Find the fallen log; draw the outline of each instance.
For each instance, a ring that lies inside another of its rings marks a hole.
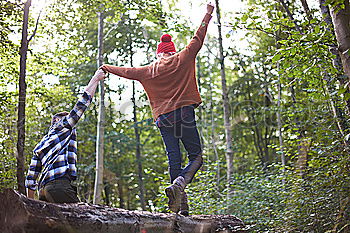
[[[248,232],[243,222],[233,215],[197,215],[186,217],[176,214],[154,213],[143,211],[132,211],[100,205],[94,205],[85,203],[69,204],[56,204],[30,199],[14,190],[7,189],[0,193],[0,232],[3,233],[171,233],[175,232],[190,233],[224,233],[229,232],[242,233]]]

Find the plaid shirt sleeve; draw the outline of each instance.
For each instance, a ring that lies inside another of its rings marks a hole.
[[[67,117],[63,122],[64,126],[68,126],[69,128],[73,128],[77,123],[83,114],[90,104],[92,100],[92,99],[91,95],[86,92],[85,91],[81,98],[76,104]]]
[[[31,162],[25,182],[25,186],[30,189],[32,190],[36,190],[37,186],[37,182],[36,181],[42,169],[42,166],[40,158],[34,153],[33,158],[32,156]]]

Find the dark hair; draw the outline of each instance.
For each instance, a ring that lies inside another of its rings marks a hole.
[[[57,113],[56,114],[52,116],[51,125],[55,123],[56,119],[62,119],[63,117],[68,115],[70,113],[68,112],[65,111]]]

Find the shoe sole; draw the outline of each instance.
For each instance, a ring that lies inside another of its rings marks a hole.
[[[172,188],[169,187],[165,189],[165,192],[169,200],[169,209],[174,212],[177,213],[178,213],[180,209],[181,197],[178,198],[178,200],[176,200],[176,196],[174,190],[173,192]]]

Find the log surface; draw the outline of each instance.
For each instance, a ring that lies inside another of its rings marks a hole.
[[[30,199],[19,193],[10,189],[6,189],[0,193],[0,232],[3,233],[101,233],[168,233],[176,232],[189,233],[207,233],[228,232],[243,233],[248,232],[243,222],[233,215],[195,215],[188,217],[175,214],[155,213],[144,211],[132,211],[100,205],[94,205],[85,203],[69,204],[56,204]]]

